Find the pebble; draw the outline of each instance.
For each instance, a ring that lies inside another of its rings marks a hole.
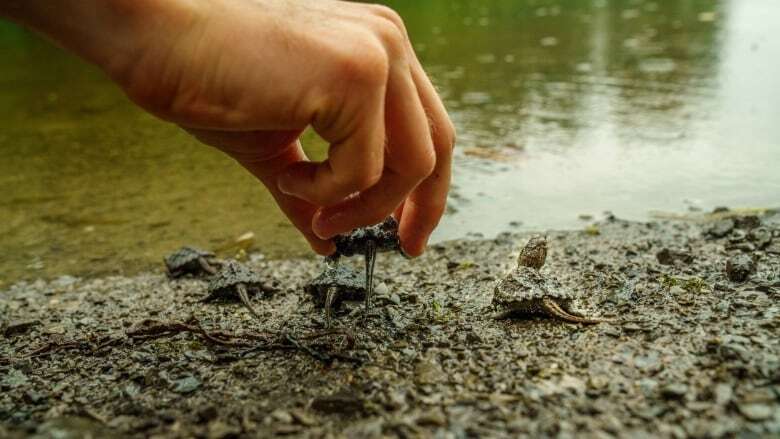
[[[727,260],[726,267],[727,278],[733,282],[743,282],[747,280],[750,275],[756,270],[755,262],[751,256],[744,254],[739,254],[732,256]]]
[[[173,391],[177,393],[190,393],[196,390],[201,386],[201,382],[193,376],[188,376],[174,381],[174,386]]]
[[[707,234],[713,237],[718,238],[722,238],[729,234],[735,227],[735,223],[733,219],[728,218],[717,221],[707,230]]]
[[[415,367],[415,379],[418,384],[431,384],[442,383],[447,380],[447,376],[443,371],[440,365],[430,360],[421,360]]]
[[[687,394],[688,390],[688,386],[684,384],[680,383],[674,383],[664,386],[661,390],[661,394],[664,398],[669,399],[681,399]]]
[[[438,409],[432,409],[424,413],[417,417],[416,422],[418,425],[427,426],[442,427],[447,425],[447,419],[445,415],[442,410],[437,408]]]
[[[767,404],[759,403],[738,404],[739,412],[748,419],[752,421],[763,421],[772,418],[775,414],[777,409],[772,407]]]

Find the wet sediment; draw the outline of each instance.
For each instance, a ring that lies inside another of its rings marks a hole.
[[[770,216],[759,221],[736,219],[705,223],[674,221],[639,223],[613,219],[584,231],[548,232],[549,255],[543,271],[556,274],[563,287],[582,296],[581,308],[590,315],[616,318],[618,322],[584,326],[539,317],[493,321],[489,309],[495,284],[515,263],[528,234],[504,234],[492,240],[462,240],[436,245],[415,261],[387,253],[377,257],[375,306],[366,317],[361,303],[344,303],[328,331],[322,314],[302,287],[323,268],[320,260],[259,261],[251,266],[281,289],[275,296],[251,301],[263,321],[256,320],[239,304],[202,304],[208,283],[195,279],[169,280],[163,272],[126,277],[19,282],[0,293],[0,436],[54,435],[63,433],[144,437],[265,437],[275,434],[321,437],[331,433],[355,437],[386,435],[425,437],[444,432],[463,436],[654,435],[669,437],[708,437],[780,434],[780,219]],[[343,261],[362,270],[362,261]]]

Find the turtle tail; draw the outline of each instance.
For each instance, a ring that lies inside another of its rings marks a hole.
[[[614,322],[614,319],[602,318],[594,318],[574,316],[561,308],[559,304],[552,299],[548,298],[544,298],[542,301],[542,307],[543,311],[552,316],[568,322],[586,324],[595,324],[604,322],[609,323]]]

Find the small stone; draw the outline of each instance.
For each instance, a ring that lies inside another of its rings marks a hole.
[[[769,419],[774,416],[774,410],[770,405],[761,403],[752,403],[744,404],[738,404],[739,412],[749,420],[754,421],[761,421]]]
[[[755,270],[755,262],[751,256],[744,254],[739,254],[731,257],[727,260],[726,269],[727,278],[733,282],[744,282]]]
[[[8,324],[3,330],[3,335],[7,338],[23,334],[27,332],[33,327],[40,324],[40,321],[36,320],[26,320],[22,321],[14,321]]]
[[[234,426],[218,420],[216,420],[209,423],[208,428],[208,439],[224,439],[237,437],[241,434],[241,430],[238,426]]]
[[[439,364],[428,360],[423,360],[418,363],[415,368],[415,380],[420,384],[433,384],[445,382],[447,379],[446,375]]]
[[[296,422],[304,426],[314,426],[318,424],[317,420],[315,418],[304,411],[299,409],[295,409],[290,411],[290,413]]]
[[[664,386],[661,390],[661,394],[664,398],[672,400],[677,400],[681,399],[686,395],[688,391],[688,387],[684,384],[680,383],[675,383]]]
[[[433,409],[429,411],[424,413],[417,417],[416,422],[419,425],[423,426],[442,427],[446,426],[447,422],[447,418],[446,417],[441,409]]]
[[[757,215],[747,215],[745,216],[740,216],[735,219],[735,227],[742,229],[753,229],[760,226],[761,222]]]
[[[772,234],[770,230],[765,227],[758,227],[751,230],[748,234],[748,239],[753,242],[754,242],[757,248],[762,249],[766,247],[771,243],[772,239]]]
[[[201,383],[198,379],[193,376],[187,376],[187,377],[174,381],[175,385],[173,389],[174,392],[183,394],[190,393],[194,391],[200,387]]]
[[[730,385],[721,383],[716,386],[714,393],[716,405],[717,404],[722,406],[727,404],[731,401],[733,394],[733,390]]]
[[[728,218],[717,221],[707,230],[707,234],[715,238],[722,238],[729,234],[733,230],[735,226],[734,220]]]
[[[270,416],[275,420],[281,423],[287,424],[291,424],[293,421],[293,416],[288,412],[282,409],[277,409],[272,412]]]
[[[659,263],[663,265],[673,265],[677,261],[689,264],[693,262],[693,256],[687,253],[679,251],[672,250],[667,248],[664,248],[655,255]]]
[[[321,396],[314,399],[311,404],[311,408],[318,411],[331,414],[352,414],[362,412],[365,408],[364,400],[353,395],[338,395]]]

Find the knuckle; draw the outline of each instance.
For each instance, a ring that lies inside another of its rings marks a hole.
[[[389,7],[384,5],[372,5],[372,10],[375,15],[384,19],[388,21],[401,31],[404,36],[406,35],[406,28],[404,22],[402,18],[396,11]]]
[[[386,83],[389,69],[389,60],[385,51],[378,47],[371,45],[366,45],[361,48],[360,52],[356,51],[343,55],[337,59],[338,78],[339,77],[349,82],[357,82],[370,84],[383,85]]]
[[[403,30],[388,20],[381,20],[377,23],[375,31],[383,45],[387,48],[389,52],[399,57],[404,57],[406,52],[406,37]]]

